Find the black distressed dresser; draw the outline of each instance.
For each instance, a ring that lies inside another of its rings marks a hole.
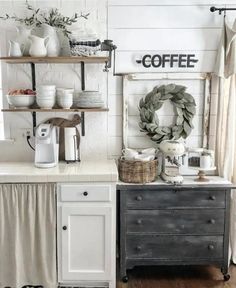
[[[128,282],[127,271],[135,266],[156,265],[214,265],[220,267],[224,277],[224,281],[230,278],[228,271],[229,221],[230,215],[230,193],[233,186],[230,184],[215,185],[217,184],[185,185],[179,186],[163,184],[157,185],[153,184],[141,185],[118,185],[118,190],[120,210],[119,228],[120,276],[124,282]]]

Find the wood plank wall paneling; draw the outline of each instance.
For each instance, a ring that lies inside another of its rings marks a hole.
[[[223,16],[209,11],[210,6],[236,7],[236,0],[166,0],[162,1],[150,0],[108,0],[108,38],[113,39],[115,44],[118,46],[116,60],[116,72],[120,73],[155,72],[210,72],[214,70],[214,65],[223,22]],[[138,128],[138,101],[142,97],[156,85],[171,83],[171,82],[187,86],[189,92],[195,97],[197,104],[197,115],[194,121],[196,127],[186,142],[189,146],[201,146],[202,132],[201,122],[202,118],[204,82],[199,80],[158,80],[158,82],[152,81],[135,81],[131,84],[128,105],[130,118],[129,123],[131,129],[128,133],[128,145],[131,147],[146,147],[154,145],[149,138],[141,133]],[[169,67],[161,68],[155,68],[151,67],[147,69],[136,63],[136,59],[140,59],[147,53],[152,55],[165,53],[169,54],[173,53],[178,54],[195,54],[198,61],[193,68],[189,69],[174,67],[171,71]],[[113,103],[116,96],[121,99],[122,84],[119,77],[108,77],[108,93],[113,95]],[[161,119],[165,115],[173,119],[174,113],[173,108],[167,106],[158,113]],[[227,18],[229,22],[233,22],[236,16],[236,12],[227,12]],[[112,118],[112,127],[121,127],[116,122],[120,121],[120,115]],[[109,115],[115,116],[119,110],[113,108]],[[112,153],[118,153],[119,149],[113,146]],[[114,134],[113,132],[110,142],[114,144]],[[116,105],[121,106],[120,100],[116,101]],[[215,115],[215,111],[212,111],[211,120]],[[216,91],[214,84],[213,91]],[[120,147],[120,143],[116,147]]]

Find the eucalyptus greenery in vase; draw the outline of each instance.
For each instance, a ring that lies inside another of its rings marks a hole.
[[[26,1],[25,3],[28,14],[24,17],[20,17],[14,14],[13,15],[5,14],[4,16],[0,16],[0,19],[5,20],[12,20],[27,28],[31,28],[42,27],[43,29],[43,37],[49,36],[49,41],[47,47],[49,56],[58,56],[60,52],[60,42],[56,31],[61,31],[65,37],[69,38],[71,32],[69,29],[70,26],[75,23],[81,18],[88,19],[89,14],[78,13],[74,13],[71,17],[64,16],[57,8],[51,8],[45,11],[39,8],[35,8]]]

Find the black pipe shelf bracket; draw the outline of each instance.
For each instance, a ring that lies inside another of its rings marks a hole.
[[[37,126],[36,113],[35,111],[32,112],[32,116],[33,130],[33,136],[35,136],[36,128]]]
[[[213,12],[214,12],[218,11],[220,16],[222,13],[223,11],[225,15],[226,11],[236,11],[236,8],[225,8],[227,7],[223,8],[218,8],[214,6],[212,6],[211,8],[210,6],[210,11]]]

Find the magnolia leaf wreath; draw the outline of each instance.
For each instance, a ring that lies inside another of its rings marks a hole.
[[[141,121],[139,124],[141,131],[145,132],[152,140],[159,144],[164,140],[169,140],[174,139],[176,140],[180,138],[187,138],[191,132],[194,127],[192,123],[193,118],[196,112],[196,104],[193,96],[185,92],[187,87],[173,84],[169,84],[167,85],[155,86],[152,91],[148,93],[145,97],[140,100],[139,105],[140,117]],[[156,111],[160,109],[163,105],[166,100],[170,100],[174,106],[176,110],[177,114],[176,120],[174,125],[170,127],[164,126],[159,126],[159,121],[158,116]]]

